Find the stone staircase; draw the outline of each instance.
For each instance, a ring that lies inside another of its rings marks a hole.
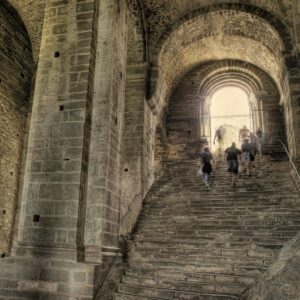
[[[288,161],[276,161],[269,157],[263,157],[260,168],[255,169],[251,178],[241,175],[236,188],[230,187],[230,180],[224,165],[219,163],[213,179],[211,192],[205,191],[202,181],[197,175],[197,160],[167,161],[165,175],[156,182],[145,200],[144,206],[134,232],[132,244],[129,250],[126,271],[115,294],[115,300],[168,299],[194,300],[207,299],[239,299],[245,290],[253,285],[275,260],[284,244],[295,236],[300,229],[300,213],[299,196],[288,171],[289,167]]]

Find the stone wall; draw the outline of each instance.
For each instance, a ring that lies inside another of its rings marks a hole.
[[[296,37],[298,53],[300,53],[300,2],[296,0],[293,0],[293,20],[294,30]]]
[[[180,160],[185,158],[198,157],[195,155],[199,154],[200,148],[197,149],[197,143],[200,139],[200,99],[198,92],[199,87],[193,79],[196,74],[192,73],[185,77],[180,83],[172,95],[169,106],[169,114],[166,121],[168,141],[168,160]]]
[[[28,35],[24,26],[16,12],[4,3],[0,5],[0,62],[1,66],[0,77],[0,138],[1,142],[0,147],[0,246],[0,253],[9,254],[17,200],[21,159],[27,114],[29,109],[29,101],[32,75],[34,66],[33,61],[30,41]]]
[[[96,44],[95,73],[92,106],[91,135],[89,147],[88,187],[86,197],[86,209],[84,229],[85,261],[100,262],[105,253],[109,254],[118,249],[120,216],[121,178],[122,157],[121,153],[122,148],[124,125],[124,107],[126,75],[127,31],[127,9],[124,2],[107,0],[98,2],[99,8],[96,38]]]
[[[24,179],[24,185],[22,193],[22,204],[18,234],[18,239],[15,251],[16,255],[23,255],[27,251],[33,253],[42,249],[56,252],[55,245],[66,246],[71,253],[70,257],[77,258],[77,244],[83,244],[82,237],[83,220],[78,221],[83,207],[81,202],[84,189],[82,172],[85,172],[87,160],[86,155],[86,125],[88,126],[89,113],[88,106],[91,97],[88,74],[90,69],[92,30],[93,21],[94,3],[85,1],[72,5],[63,2],[49,1],[46,7],[40,56],[36,82],[32,116],[29,137],[29,144]],[[36,244],[40,245],[35,248]]]
[[[124,154],[124,161],[122,173],[122,187],[121,210],[121,221],[120,234],[126,234],[131,232],[135,224],[141,210],[143,200],[148,192],[154,180],[155,130],[157,119],[153,114],[144,97],[145,91],[139,88],[135,89],[131,84],[127,85],[131,92],[127,93],[126,104],[125,127]]]

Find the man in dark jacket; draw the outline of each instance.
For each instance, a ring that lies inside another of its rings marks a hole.
[[[236,186],[236,181],[239,171],[239,164],[241,160],[241,153],[242,153],[240,149],[236,148],[236,144],[233,142],[231,146],[225,150],[225,157],[227,161],[227,164],[228,172],[232,174],[232,186]]]

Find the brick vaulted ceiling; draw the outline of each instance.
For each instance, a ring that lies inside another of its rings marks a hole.
[[[153,68],[150,98],[150,104],[157,110],[164,105],[177,83],[188,71],[201,64],[211,60],[224,60],[229,59],[245,61],[257,66],[272,76],[280,91],[283,80],[283,53],[291,53],[293,49],[292,26],[292,1],[274,0],[223,1],[219,0],[141,0],[140,2],[143,7],[145,21],[147,28],[147,33],[149,60]]]
[[[247,5],[260,8],[274,15],[284,23],[288,24],[292,24],[292,0],[238,0],[234,1],[214,0],[140,0],[143,7],[147,24],[147,28],[149,40],[149,46],[154,45],[160,39],[162,34],[174,24],[191,13],[203,8],[213,5],[229,4],[228,3],[240,5]]]

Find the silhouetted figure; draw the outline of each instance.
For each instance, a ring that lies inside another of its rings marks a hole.
[[[246,173],[250,178],[251,174],[251,155],[253,155],[253,152],[251,144],[249,143],[249,139],[244,139],[241,148],[241,153],[242,151],[241,157],[243,169],[244,173]]]
[[[210,151],[209,147],[205,147],[203,152],[202,152],[200,156],[201,160],[201,166],[203,179],[207,190],[211,190],[210,189],[211,176],[213,168],[213,163],[215,166],[215,161],[213,156],[211,152]]]
[[[261,130],[259,126],[256,131],[256,134],[258,138],[259,144],[259,151],[262,156],[263,152],[262,154],[263,151],[262,150],[264,139],[264,134],[262,130]]]
[[[225,147],[225,141],[226,129],[222,126],[221,126],[216,130],[213,142],[215,146],[215,142],[217,139],[218,143],[218,148],[219,154],[221,158],[221,161],[223,161],[223,155]]]
[[[258,154],[259,150],[259,140],[257,136],[257,135],[252,132],[249,135],[250,144],[252,148],[252,152],[250,156],[251,164],[251,168],[253,168],[255,167],[255,163],[256,155]]]
[[[239,164],[241,160],[241,155],[242,153],[240,149],[236,148],[236,144],[233,142],[231,146],[225,150],[225,157],[227,161],[227,166],[228,172],[230,172],[232,176],[232,186],[236,186],[236,180],[238,176],[239,170]]]
[[[250,130],[245,126],[242,126],[244,127],[240,129],[239,134],[239,140],[242,141],[247,138],[248,138],[249,134],[250,134]]]

